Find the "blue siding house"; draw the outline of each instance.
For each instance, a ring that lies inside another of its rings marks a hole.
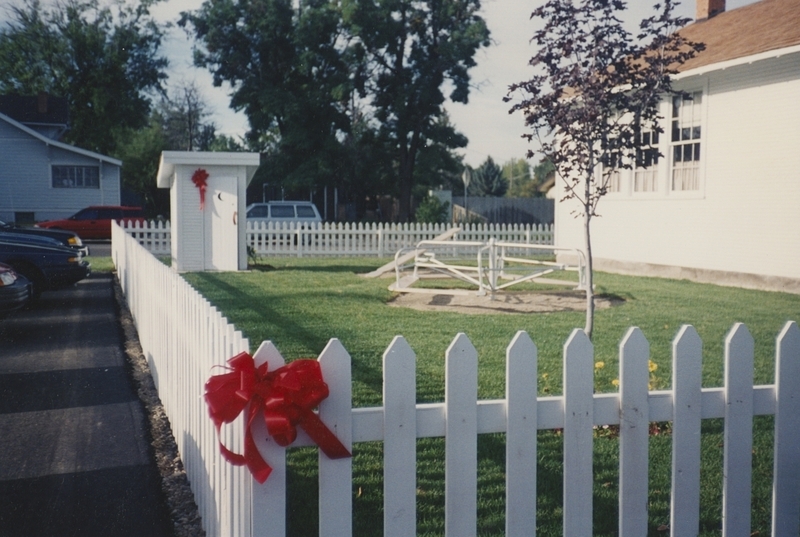
[[[42,95],[36,97],[0,96],[0,221],[26,223],[68,217],[88,205],[120,205],[122,161],[57,141],[67,128],[67,116],[61,100]]]

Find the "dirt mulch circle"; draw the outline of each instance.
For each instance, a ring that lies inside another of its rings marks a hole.
[[[498,292],[494,297],[486,296],[437,294],[434,289],[429,293],[401,293],[389,302],[389,306],[409,308],[422,311],[455,312],[469,314],[509,314],[526,313],[581,312],[586,310],[586,301],[585,292],[578,291]],[[606,309],[624,302],[621,298],[600,296],[595,298],[595,309]]]

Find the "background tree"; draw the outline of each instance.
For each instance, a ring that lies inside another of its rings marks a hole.
[[[159,105],[158,110],[166,138],[166,146],[171,150],[194,151],[192,150],[207,151],[216,136],[216,125],[206,120],[210,115],[208,107],[195,83],[183,83],[169,95],[163,97]]]
[[[363,50],[365,63],[362,94],[373,109],[380,128],[380,135],[392,149],[397,167],[397,187],[400,209],[399,220],[408,222],[412,213],[412,195],[416,177],[415,168],[421,150],[432,143],[448,145],[454,138],[441,136],[443,132],[436,128],[436,122],[442,115],[445,98],[443,86],[450,88],[449,98],[454,102],[467,103],[469,91],[469,69],[475,65],[474,56],[478,48],[489,45],[489,32],[484,21],[478,14],[481,3],[477,0],[455,0],[444,2],[437,0],[395,0],[391,1],[369,0],[342,0],[343,12],[348,29],[356,39],[356,50]]]
[[[506,197],[534,197],[534,192],[533,183],[531,175],[530,166],[525,159],[512,158],[502,165],[502,174],[504,178],[508,183],[509,187],[506,193]]]
[[[549,0],[531,14],[544,22],[543,28],[535,33],[532,41],[539,49],[529,62],[538,72],[529,80],[510,86],[508,100],[517,91],[524,97],[511,108],[525,115],[526,124],[532,131],[526,137],[539,143],[541,152],[551,161],[566,190],[565,199],[577,199],[584,222],[584,246],[588,264],[587,313],[585,331],[591,338],[594,316],[593,270],[590,225],[599,201],[607,192],[610,174],[617,168],[630,168],[641,145],[643,129],[662,133],[658,110],[663,95],[672,93],[671,78],[679,65],[696,54],[702,45],[685,41],[676,30],[689,21],[673,16],[674,2],[667,0],[656,6],[656,15],[643,20],[635,40],[624,28],[619,16],[626,4],[621,0]]]
[[[115,10],[100,6],[98,0],[64,0],[47,9],[37,0],[23,0],[23,4],[11,6],[12,19],[0,33],[0,92],[33,95],[43,92],[68,99],[71,127],[63,139],[68,143],[104,154],[114,155],[120,139],[128,136],[125,130],[142,128],[147,125],[151,104],[151,94],[162,90],[167,62],[159,53],[163,32],[150,15],[148,10],[157,0],[142,0],[136,3],[114,2]]]
[[[478,168],[474,170],[468,190],[472,195],[484,197],[500,197],[504,196],[508,188],[508,183],[502,173],[502,169],[489,156]]]
[[[231,108],[246,113],[250,126],[247,138],[252,147],[263,142],[264,168],[260,181],[269,180],[271,184],[281,183],[288,188],[312,188],[332,183],[344,171],[340,168],[346,161],[341,140],[349,130],[351,122],[347,112],[351,102],[354,81],[347,40],[343,32],[340,13],[336,3],[325,0],[305,0],[296,6],[291,0],[215,0],[204,2],[198,11],[182,13],[179,24],[195,35],[197,42],[194,59],[196,66],[208,68],[217,87],[226,81],[232,87]]]

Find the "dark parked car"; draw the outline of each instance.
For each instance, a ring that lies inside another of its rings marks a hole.
[[[67,246],[84,249],[84,255],[89,255],[88,248],[83,243],[80,237],[75,233],[70,231],[55,229],[51,229],[31,227],[26,227],[4,222],[0,219],[0,233],[15,233],[30,234],[38,236],[44,236],[52,238]]]
[[[0,263],[0,319],[9,313],[25,306],[31,298],[31,284],[25,277],[15,272],[11,266]]]
[[[39,228],[67,230],[77,233],[83,240],[94,239],[111,239],[111,221],[126,222],[145,222],[142,207],[114,206],[91,206],[81,210],[67,219],[47,221],[36,224]]]
[[[90,273],[90,264],[85,260],[83,251],[63,245],[53,238],[29,234],[7,233],[0,233],[0,262],[10,265],[17,273],[21,274],[32,283],[32,295],[36,298],[42,291],[56,289],[71,285],[87,277]]]

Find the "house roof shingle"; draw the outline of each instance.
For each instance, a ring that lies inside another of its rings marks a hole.
[[[707,48],[694,58],[685,62],[680,68],[681,72],[713,64],[793,46],[800,45],[800,0],[761,0],[761,1],[719,14],[709,19],[696,22],[681,29],[680,33],[683,37],[692,41],[704,43]]]

